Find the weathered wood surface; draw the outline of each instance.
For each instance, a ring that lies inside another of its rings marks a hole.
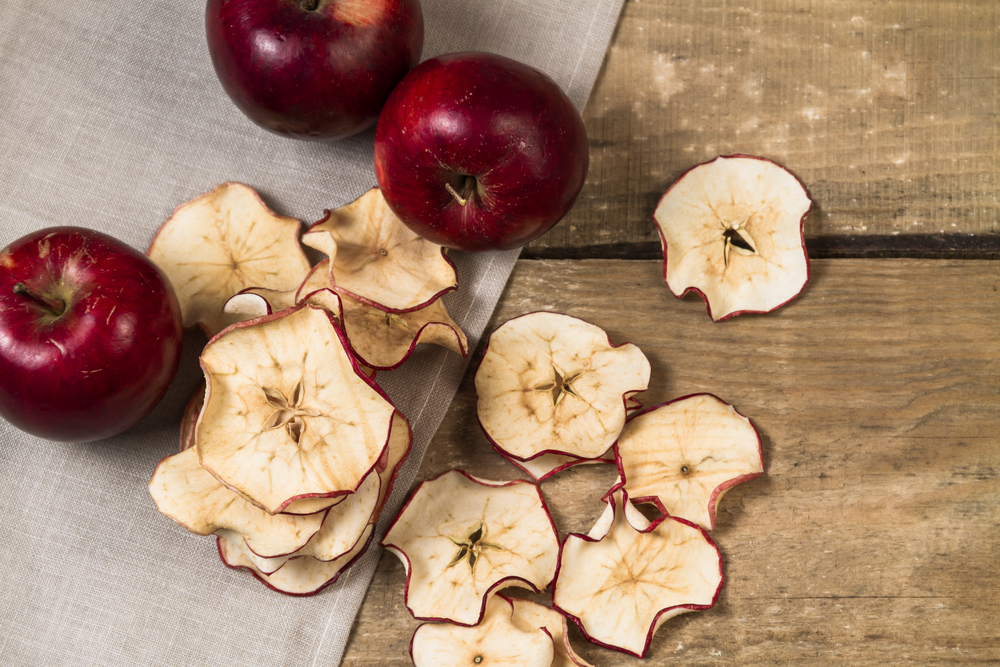
[[[722,154],[740,153],[766,156],[790,168],[807,186],[817,206],[805,228],[816,255],[999,257],[1000,253],[1000,4],[996,0],[872,2],[868,0],[628,0],[584,116],[591,142],[591,172],[578,204],[567,218],[526,250],[535,257],[651,257],[660,245],[650,217],[663,191],[688,168]]]
[[[663,285],[659,261],[520,261],[490,327],[523,312],[548,308],[585,318],[607,329],[613,342],[636,342],[652,361],[651,389],[640,397],[647,406],[693,392],[714,392],[752,419],[763,436],[766,475],[731,490],[722,501],[715,538],[724,555],[726,581],[717,607],[670,620],[658,633],[644,662],[587,644],[575,630],[572,636],[584,657],[598,667],[619,665],[714,664],[769,665],[1000,664],[1000,478],[1000,261],[839,260],[814,261],[811,284],[795,302],[768,316],[744,316],[713,325],[700,298],[674,299]],[[352,635],[345,666],[410,665],[407,646],[416,623],[403,606],[403,568],[392,554],[384,554]],[[418,480],[457,466],[487,478],[514,479],[517,471],[489,449],[477,425],[470,371],[426,456]],[[601,509],[599,498],[615,478],[612,466],[580,466],[542,484],[560,532],[588,531]]]

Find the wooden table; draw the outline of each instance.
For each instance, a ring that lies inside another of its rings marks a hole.
[[[713,537],[723,551],[726,582],[716,608],[672,619],[660,629],[644,662],[590,645],[575,630],[570,637],[584,657],[598,667],[635,664],[848,665],[1000,664],[1000,166],[1000,6],[997,2],[758,0],[741,5],[717,0],[630,0],[585,113],[591,144],[590,178],[572,214],[523,252],[490,327],[528,310],[557,310],[604,326],[613,342],[636,342],[652,362],[651,388],[641,397],[646,406],[694,392],[714,392],[752,418],[763,436],[766,474],[727,493]],[[660,248],[650,215],[663,191],[685,170],[718,154],[761,154],[786,166],[806,184],[816,205],[805,224],[812,278],[801,297],[775,313],[712,324],[700,298],[674,299],[663,282]],[[385,553],[355,627],[344,665],[406,665],[414,622],[403,604],[404,569],[394,556]],[[457,466],[488,479],[515,479],[517,471],[490,450],[475,420],[472,367],[424,460],[418,480]],[[583,466],[541,484],[561,533],[587,531],[601,511],[600,496],[614,480],[613,466]]]

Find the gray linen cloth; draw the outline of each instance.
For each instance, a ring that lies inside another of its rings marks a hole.
[[[273,210],[312,223],[327,209],[350,202],[375,184],[372,131],[332,145],[282,139],[257,128],[232,105],[215,79],[204,40],[204,3],[191,0],[63,0],[56,2],[5,0],[0,5],[0,247],[42,226],[70,224],[100,229],[142,250],[176,206],[224,181],[241,181],[257,189]],[[162,403],[136,427],[115,439],[83,445],[40,441],[0,422],[0,666],[162,665],[337,666],[381,551],[376,545],[338,582],[312,598],[295,598],[273,593],[243,571],[229,570],[220,563],[213,538],[192,535],[157,512],[145,487],[158,460],[176,451],[181,411],[200,379],[197,357],[205,338],[188,334],[180,373]],[[516,58],[550,74],[581,110],[587,100],[624,0],[423,0],[426,31],[424,57],[460,50],[486,50]],[[425,451],[456,390],[469,360],[436,348],[422,349],[399,370],[379,374],[379,381],[413,424],[416,441],[380,523],[375,544],[403,501]],[[501,293],[518,252],[455,255],[461,287],[445,301],[475,346]]]

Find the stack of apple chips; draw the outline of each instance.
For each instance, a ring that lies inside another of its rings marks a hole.
[[[229,182],[179,207],[158,233],[147,254],[165,271],[178,295],[186,327],[200,326],[211,338],[200,358],[206,381],[190,400],[181,422],[180,452],[159,462],[148,487],[159,511],[196,534],[216,535],[220,555],[226,565],[247,569],[270,588],[289,594],[308,595],[329,584],[364,552],[412,440],[409,423],[374,381],[375,371],[396,368],[408,358],[418,342],[434,342],[467,356],[467,339],[439,299],[457,286],[454,268],[441,247],[422,241],[400,223],[375,189],[347,207],[330,212],[310,229],[305,239],[330,257],[311,269],[299,244],[300,221],[272,214],[249,187]]]

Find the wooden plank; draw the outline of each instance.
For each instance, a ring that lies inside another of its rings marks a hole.
[[[684,170],[721,154],[741,153],[766,156],[788,167],[805,183],[817,205],[805,228],[808,237],[875,236],[891,256],[894,236],[947,234],[951,244],[968,243],[968,235],[993,237],[986,245],[996,247],[1000,224],[1000,8],[996,0],[887,2],[814,0],[629,0],[584,115],[591,141],[591,173],[575,209],[559,225],[528,247],[533,256],[555,257],[558,249],[658,242],[650,217],[661,194]],[[970,256],[968,250],[957,249],[951,256]]]
[[[652,387],[641,397],[646,406],[694,392],[714,392],[753,419],[763,438],[767,475],[731,490],[723,500],[714,538],[724,553],[726,581],[717,607],[671,620],[660,629],[644,662],[589,645],[575,630],[572,636],[585,658],[597,666],[684,664],[800,665],[993,664],[1000,662],[1000,583],[996,571],[1000,519],[1000,261],[831,260],[814,262],[812,282],[802,296],[778,312],[711,324],[699,298],[674,299],[663,285],[659,261],[519,261],[490,328],[521,313],[540,309],[566,312],[605,327],[613,342],[634,341],[652,361]],[[404,570],[394,556],[385,553],[359,617],[344,665],[408,665],[407,643],[417,624],[404,608]],[[419,480],[457,466],[489,479],[514,479],[517,471],[490,450],[477,424],[470,372],[424,460]],[[542,484],[560,532],[587,531],[602,509],[599,498],[615,478],[613,466],[580,466]]]

